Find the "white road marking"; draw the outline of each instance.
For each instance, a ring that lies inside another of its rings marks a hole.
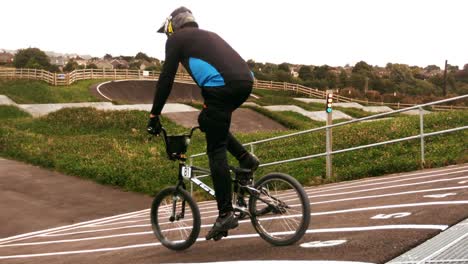
[[[468,171],[464,168],[468,168],[468,166],[464,166],[462,167],[450,168],[433,171],[419,172],[411,174],[406,174],[397,176],[365,180],[358,180],[351,182],[333,184],[333,186],[327,187],[308,187],[304,188],[307,194],[316,194],[335,190],[339,190],[364,187],[367,186],[380,185],[397,182],[408,181],[417,179],[449,175]],[[214,200],[210,201],[197,202],[201,211],[201,209],[213,208],[213,209],[217,208]],[[433,174],[420,177],[408,178],[408,176],[423,175],[428,174],[436,172],[438,174]],[[458,170],[453,172],[447,173],[439,173],[446,171],[452,171],[454,170]],[[393,179],[406,178],[401,180],[395,180]],[[286,193],[281,195],[287,196],[288,194]],[[205,205],[207,202],[209,205],[205,207]],[[379,180],[381,182],[374,183]],[[464,181],[463,183],[467,183],[468,181]],[[369,182],[375,182],[370,184]],[[199,206],[202,204],[204,206]],[[390,179],[391,181],[387,181]]]
[[[461,189],[465,189],[468,188],[468,186],[454,186],[456,187],[451,187],[439,188],[420,190],[414,191],[410,191],[395,193],[391,193],[375,195],[363,196],[357,197],[345,198],[333,200],[329,200],[317,202],[311,202],[310,204],[312,205],[328,203],[348,201],[364,199],[369,199],[385,197],[420,193],[426,192],[441,191]],[[200,210],[201,214],[216,213],[218,212],[216,208],[216,210],[208,211],[202,211],[201,207]],[[365,192],[369,190],[375,190],[373,189],[365,189],[363,190],[358,191],[361,192]],[[285,202],[292,201],[298,199],[292,199],[290,200],[285,200]],[[329,194],[325,196],[332,196],[332,194]],[[212,208],[210,207],[206,207],[205,209]],[[386,186],[390,188],[394,186]],[[398,187],[402,185],[400,185],[395,186]],[[310,199],[313,196],[309,196]],[[280,197],[282,196],[278,196],[276,197]]]
[[[445,176],[450,174],[454,174],[468,171],[468,169],[465,170],[468,166],[462,166],[464,167],[448,168],[435,171],[440,174],[432,174],[420,177],[408,178],[408,176],[423,175],[427,174],[434,173],[434,171],[425,172],[419,172],[411,174],[407,174],[391,177],[382,178],[365,180],[358,180],[351,182],[334,184],[333,186],[327,187],[308,187],[304,188],[307,194],[316,194],[336,190],[341,190],[345,189],[358,188],[367,186],[380,185],[391,183],[406,181],[425,178],[441,176]],[[214,200],[209,201],[197,202],[200,210],[205,209],[216,209],[217,206]],[[286,197],[291,194],[286,193],[278,195],[278,197]],[[441,174],[438,172],[448,171],[452,171],[457,169],[457,171],[446,173]],[[365,183],[371,182],[375,182],[378,181],[383,181],[381,182],[367,184]],[[400,178],[406,178],[399,180],[392,180],[394,179],[398,179]],[[333,194],[331,194],[323,196],[329,196]],[[312,196],[315,197],[322,197],[320,196]],[[390,179],[393,181],[388,181]],[[464,183],[468,182],[467,180]]]
[[[146,217],[147,219],[128,221],[116,222],[112,223],[102,224],[95,224],[89,225],[86,227],[99,227],[115,225],[122,224],[126,224],[130,223],[133,224],[138,222],[149,221],[149,216],[148,214]]]
[[[311,213],[311,216],[316,215],[325,215],[336,214],[354,212],[366,211],[370,210],[387,209],[401,208],[414,207],[426,206],[439,205],[461,205],[468,204],[468,200],[463,200],[459,201],[449,201],[433,202],[417,203],[401,204],[391,205],[377,206],[369,207],[357,208],[340,210],[324,212],[315,213]]]
[[[376,195],[365,196],[346,198],[340,199],[315,202],[309,203],[312,205],[322,204],[329,203],[339,202],[356,200],[367,199],[381,198],[384,197],[397,196],[411,194],[422,193],[427,192],[442,191],[449,190],[464,189],[468,188],[468,186],[458,186],[456,187],[451,187],[441,188],[429,189],[413,191],[409,191],[396,193],[392,193]]]
[[[107,81],[109,82],[105,82],[98,85],[96,89],[100,95],[107,99],[107,100],[112,101],[112,99],[103,94],[100,90],[100,87],[105,84],[112,82],[113,81]]]
[[[400,187],[405,187],[432,183],[445,182],[455,180],[468,178],[468,176],[462,176],[464,177],[460,177],[445,179],[441,179],[423,182],[420,182],[403,184],[388,186],[375,188],[360,190],[344,192],[338,193],[328,194],[314,195],[308,197],[310,198],[325,197],[342,195],[349,194],[364,192],[372,191],[381,190]]]
[[[66,233],[54,233],[38,235],[40,237],[50,237],[63,236],[79,234],[90,233],[107,231],[125,229],[136,228],[152,226],[149,224],[145,224],[143,225],[134,225],[121,227],[111,228],[100,229],[83,231],[78,232]]]
[[[367,262],[346,261],[336,260],[253,260],[251,261],[247,260],[243,260],[241,261],[233,261],[211,262],[198,262],[195,264],[258,264],[256,263],[265,264],[288,264],[292,263],[305,264],[373,264],[375,263]],[[196,263],[191,263],[194,264]]]
[[[402,213],[385,214],[379,214],[372,217],[370,218],[373,219],[382,219],[399,218],[406,217],[412,214],[409,212],[400,212]]]
[[[3,244],[26,239],[37,236],[44,233],[56,232],[78,228],[80,228],[83,226],[94,223],[104,221],[111,221],[116,218],[130,216],[134,214],[140,213],[140,212],[149,210],[150,209],[145,209],[145,210],[128,213],[99,219],[83,222],[71,225],[59,227],[54,228],[45,230],[28,233],[0,239],[0,245]]]
[[[149,209],[140,211],[101,219],[76,224],[68,226],[61,227],[25,234],[7,238],[0,239],[0,244],[9,243],[37,236],[39,234],[50,231],[49,234],[74,229],[81,228],[86,225],[91,227],[95,225],[132,218],[149,217]],[[413,193],[426,191],[424,189],[419,191],[405,192],[404,193],[376,195],[380,197]],[[335,202],[338,201],[360,199],[369,199],[362,197],[356,197],[352,198],[342,199],[331,201],[316,202],[319,203]],[[204,206],[210,206],[216,202],[212,200],[200,202],[197,204]],[[344,185],[344,184],[337,186],[337,185],[329,187],[327,191],[334,189],[344,189],[340,187]],[[361,184],[360,186],[354,186],[357,187],[362,187],[362,180],[358,182],[348,184],[347,186]],[[427,174],[432,172],[423,172],[412,174],[415,175]],[[409,177],[409,175],[394,176],[393,178]],[[149,234],[153,232],[141,232],[139,233],[130,233],[133,234]],[[382,180],[388,180],[386,179],[376,179],[365,181],[368,182]],[[438,190],[447,189],[456,189],[456,187],[451,187],[447,188],[441,188]],[[458,204],[462,204],[467,201],[454,201]],[[333,211],[341,213],[348,210],[342,210],[338,211]],[[468,181],[459,181],[460,184],[468,182]],[[447,173],[443,175],[458,173],[460,172]],[[114,219],[120,216],[127,216],[118,219]],[[128,234],[115,235],[113,236],[124,236]],[[322,193],[325,189],[319,187]],[[326,214],[327,212],[316,214],[317,215]],[[460,186],[460,188],[467,188],[467,186]],[[451,169],[446,169],[449,170],[460,169],[458,168]],[[364,210],[364,208],[357,208],[360,210]],[[37,242],[40,243],[48,243],[47,242]],[[146,220],[137,220],[140,221],[148,221]],[[83,238],[86,239],[94,239],[92,238]],[[445,179],[449,181],[453,179]],[[317,187],[312,189],[317,190]],[[217,216],[211,216],[212,218]],[[244,222],[250,222],[249,220]],[[436,172],[443,171],[440,170]]]
[[[348,232],[369,231],[383,230],[406,229],[417,229],[422,230],[429,229],[444,230],[449,226],[443,225],[385,225],[381,226],[355,227],[336,228],[320,229],[310,229],[306,231],[307,234],[316,233]],[[49,253],[29,254],[20,255],[0,256],[0,259],[29,258],[34,257],[53,256],[62,255],[77,254],[92,253],[112,251],[130,249],[136,248],[149,247],[160,246],[162,243],[147,243],[145,244],[140,244],[117,247],[104,248],[74,251],[54,252]],[[252,234],[231,235],[223,239],[230,239],[253,238],[259,237],[260,236],[256,233]],[[205,238],[198,238],[197,241],[206,241]],[[277,235],[289,233],[287,232],[281,232]]]
[[[314,241],[300,244],[300,247],[307,248],[313,248],[326,247],[330,247],[339,245],[343,244],[347,242],[347,240],[330,240],[326,241]]]
[[[444,194],[438,194],[428,195],[424,195],[425,198],[445,198],[445,197],[457,195],[456,193],[446,193]]]
[[[343,188],[339,187],[338,188],[332,190],[341,190],[348,189],[365,187],[370,186],[381,185],[393,183],[402,182],[406,181],[423,179],[428,178],[443,176],[447,176],[447,175],[460,173],[464,172],[468,172],[468,170],[464,170],[462,171],[452,172],[443,174],[439,174],[424,176],[408,179],[403,179],[385,182],[374,183],[370,184],[363,184],[358,186],[344,187]],[[325,191],[310,192],[310,194],[316,194],[331,191],[329,190],[323,190]],[[459,177],[455,177],[457,178],[448,178],[451,179],[459,179]],[[399,185],[392,185],[395,186],[401,186]],[[431,181],[426,181],[429,182],[433,182]],[[412,184],[407,184],[410,185]]]
[[[43,236],[49,236],[54,233],[62,232],[80,228],[85,227],[88,222],[84,222],[69,226],[62,227],[30,233],[8,238],[2,239],[0,245],[6,243],[29,238],[28,236],[35,236],[44,233],[48,233]],[[391,194],[387,194],[367,196],[341,199],[309,203],[312,205],[327,203],[346,201],[362,199],[369,199],[379,197],[385,197],[392,196],[409,194],[430,191],[448,190],[468,188],[468,186],[459,186],[455,187],[451,187],[424,190],[412,191]],[[145,214],[149,219],[149,209],[140,211],[101,219],[90,221],[88,221],[92,223],[87,226],[97,225],[105,223],[114,221],[118,221],[122,219],[126,219],[131,218],[135,216],[141,216],[141,214]],[[217,215],[214,215],[203,218],[213,218],[217,217]],[[117,228],[111,230],[114,230],[128,228],[127,226],[122,228]],[[139,225],[136,227],[149,226],[151,225]],[[146,218],[140,221],[148,221]],[[115,218],[117,217],[122,217],[116,220]],[[96,230],[93,232],[98,232],[101,230]],[[217,213],[217,211],[213,211],[213,213]],[[15,238],[22,238],[13,240]],[[55,232],[48,232],[53,231]],[[60,236],[60,234],[57,235]]]
[[[397,208],[418,207],[422,206],[443,205],[461,205],[468,204],[468,200],[463,200],[461,201],[446,201],[436,202],[416,203],[404,204],[388,205],[347,209],[331,211],[319,212],[312,213],[309,215],[314,216],[331,215],[335,214],[350,213],[366,211],[377,210],[392,209]],[[87,233],[92,233],[113,230],[125,229],[137,227],[151,227],[151,225],[150,224],[146,225],[128,226],[123,227],[103,229],[91,230],[84,231],[71,233],[47,234],[39,235],[42,237],[53,237],[60,236],[73,235]],[[295,215],[281,216],[277,216],[267,217],[260,220],[265,221],[278,219],[283,218],[293,218],[302,217],[302,214],[293,214]],[[239,221],[239,224],[251,223],[250,219]],[[205,217],[202,219],[216,218],[218,215],[212,215],[214,216]],[[207,225],[202,225],[201,228],[211,227],[212,223]]]
[[[403,178],[410,180],[414,179],[418,179],[421,177],[409,178],[409,177],[413,176],[429,174],[433,174],[434,173],[439,176],[448,174],[449,173],[441,174],[441,172],[451,171],[456,170],[456,171],[450,173],[464,172],[468,167],[468,166],[461,166],[463,167],[450,168],[433,171],[418,172],[414,173],[406,174],[390,177],[378,177],[370,179],[360,179],[348,182],[343,182],[332,184],[332,186],[328,186],[322,187],[323,186],[307,187],[306,190],[307,191],[310,189],[314,191],[320,189],[320,191],[325,191],[334,190],[351,187],[359,187],[370,182],[383,182],[388,183],[388,180],[392,180],[396,179]],[[353,186],[357,184],[359,186]]]
[[[313,216],[327,215],[347,213],[366,211],[374,210],[387,209],[401,208],[414,207],[424,206],[441,205],[461,205],[468,204],[468,199],[463,201],[448,201],[438,202],[416,203],[404,204],[390,205],[380,206],[368,207],[348,209],[339,210],[324,212],[311,213],[310,215]],[[281,216],[281,218],[288,218],[301,217],[301,214],[294,214],[296,215]],[[261,219],[264,221],[268,220],[272,220],[279,217],[270,217]],[[240,223],[244,221],[239,221]]]
[[[128,233],[112,235],[105,236],[91,237],[75,239],[69,239],[50,241],[35,242],[21,243],[12,244],[0,245],[0,248],[12,247],[23,246],[30,246],[41,245],[52,244],[67,243],[78,242],[94,240],[106,239],[113,238],[131,236],[145,235],[154,234],[152,231],[147,231],[149,232],[144,232]]]
[[[457,183],[462,184],[468,183],[468,181],[461,181]]]

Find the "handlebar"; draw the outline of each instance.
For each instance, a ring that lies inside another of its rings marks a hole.
[[[191,129],[189,134],[175,135],[167,135],[167,131],[163,126],[161,129],[162,132],[167,154],[170,160],[180,160],[185,161],[186,157],[185,156],[189,143],[194,131],[200,128],[198,127],[194,127]]]
[[[184,134],[184,135],[189,137],[187,138],[191,138],[195,130],[200,129],[200,128],[201,127],[197,126],[192,128],[191,129],[189,134]],[[163,136],[165,142],[167,142],[167,136],[168,138],[167,131],[164,127],[161,127],[161,129]]]

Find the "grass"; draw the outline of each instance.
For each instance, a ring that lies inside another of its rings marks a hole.
[[[262,98],[256,99],[251,99],[248,101],[254,102],[262,106],[275,105],[296,105],[308,111],[324,111],[325,107],[325,104],[310,102],[312,103],[307,103],[296,100],[293,98],[300,97],[304,97],[304,96],[291,91],[275,91],[267,90],[257,89],[252,92]],[[370,116],[375,114],[375,113],[364,111],[360,109],[354,108],[336,107],[336,106],[332,109],[338,110],[354,118],[360,118]]]
[[[294,99],[294,97],[300,97],[296,93],[289,91],[274,91],[258,89],[254,89],[253,93],[261,97],[257,99],[252,98],[248,100],[262,106],[277,105],[296,105],[306,110],[311,111],[319,111],[324,110],[324,106],[321,105],[320,107],[314,104],[310,104],[299,101]]]
[[[9,119],[23,118],[27,117],[31,117],[31,115],[15,106],[4,105],[0,105],[0,120]]]
[[[255,106],[243,106],[253,110],[259,113],[272,119],[287,128],[295,130],[303,130],[326,125],[325,122],[315,121],[298,113],[291,111],[274,112],[264,108]]]
[[[64,103],[87,102],[93,102],[100,101],[89,92],[89,86],[105,81],[106,80],[86,80],[80,81],[68,86],[52,86],[42,81],[20,80],[0,80],[0,94],[7,96],[18,104],[28,104],[51,103]]]
[[[140,111],[100,111],[90,108],[64,109],[41,118],[34,119],[8,107],[1,107],[0,112],[0,156],[24,161],[68,174],[90,179],[99,183],[117,186],[125,190],[153,194],[165,187],[175,183],[177,174],[177,164],[166,159],[165,149],[161,137],[149,141],[145,128],[148,113]],[[325,159],[320,158],[261,168],[257,175],[275,171],[279,171],[291,174],[304,184],[309,185],[330,182],[356,179],[364,177],[414,170],[420,167],[419,153],[420,149],[419,140],[411,141],[334,155],[334,176],[325,180]],[[419,134],[419,117],[402,117],[395,119],[337,127],[333,131],[333,148],[336,150]],[[325,135],[323,131],[261,144],[255,147],[255,152],[264,164],[265,163],[325,152]],[[468,161],[468,131],[464,130],[445,135],[426,138],[426,167],[435,167]],[[467,124],[468,112],[459,111],[432,114],[425,117],[425,132],[436,131]],[[285,134],[289,132],[269,132],[250,134],[236,134],[241,142],[248,142]],[[189,150],[189,154],[204,152],[206,146],[203,133],[196,132]],[[163,118],[163,123],[172,134],[183,132],[187,130]],[[203,156],[194,160],[194,165],[207,166],[207,157]]]
[[[160,137],[149,142],[145,129],[148,113],[139,111],[102,112],[91,108],[65,109],[34,120],[29,114],[13,106],[0,106],[0,156],[24,161],[68,174],[91,179],[99,183],[117,186],[125,190],[152,194],[176,182],[177,164],[167,160],[164,146]],[[334,173],[333,178],[325,179],[325,158],[318,158],[273,166],[260,169],[257,175],[278,171],[291,174],[304,184],[308,185],[347,180],[413,170],[420,168],[420,139],[340,154],[333,155]],[[333,148],[336,150],[419,134],[419,116],[398,116],[393,119],[342,126],[333,129]],[[88,86],[103,80],[81,81],[71,86],[57,87],[34,81],[0,81],[0,94],[5,94],[18,103],[50,103],[96,101],[88,91]],[[255,154],[265,163],[325,152],[325,131],[298,136],[261,144],[255,147]],[[435,167],[458,163],[468,162],[468,130],[426,138],[426,167]],[[261,107],[249,107],[275,120],[293,130],[285,132],[269,132],[250,134],[236,134],[241,142],[249,142],[281,135],[301,130],[323,126],[324,122],[313,121],[294,112],[271,112]],[[467,124],[468,111],[437,113],[425,116],[425,132],[437,131]],[[323,110],[323,105],[302,103],[291,98],[295,93],[278,91],[254,90],[261,99],[249,99],[261,105],[278,104],[295,104],[310,111]],[[203,134],[197,132],[194,136],[189,154],[204,152],[206,146]],[[185,132],[187,130],[163,118],[163,123],[172,134]],[[355,117],[361,117],[368,114],[346,108],[345,112]],[[194,165],[207,166],[207,157],[195,158]],[[202,104],[192,103],[193,107],[200,108]]]

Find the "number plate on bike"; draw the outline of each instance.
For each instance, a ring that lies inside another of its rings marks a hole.
[[[185,166],[183,167],[181,167],[181,173],[182,177],[189,179],[190,179],[192,174],[192,170],[191,167]]]

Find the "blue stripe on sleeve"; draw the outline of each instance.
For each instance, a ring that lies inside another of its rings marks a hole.
[[[209,87],[224,86],[225,84],[224,78],[221,75],[212,65],[200,59],[194,58],[189,58],[189,66],[193,76],[198,85],[202,87]]]

